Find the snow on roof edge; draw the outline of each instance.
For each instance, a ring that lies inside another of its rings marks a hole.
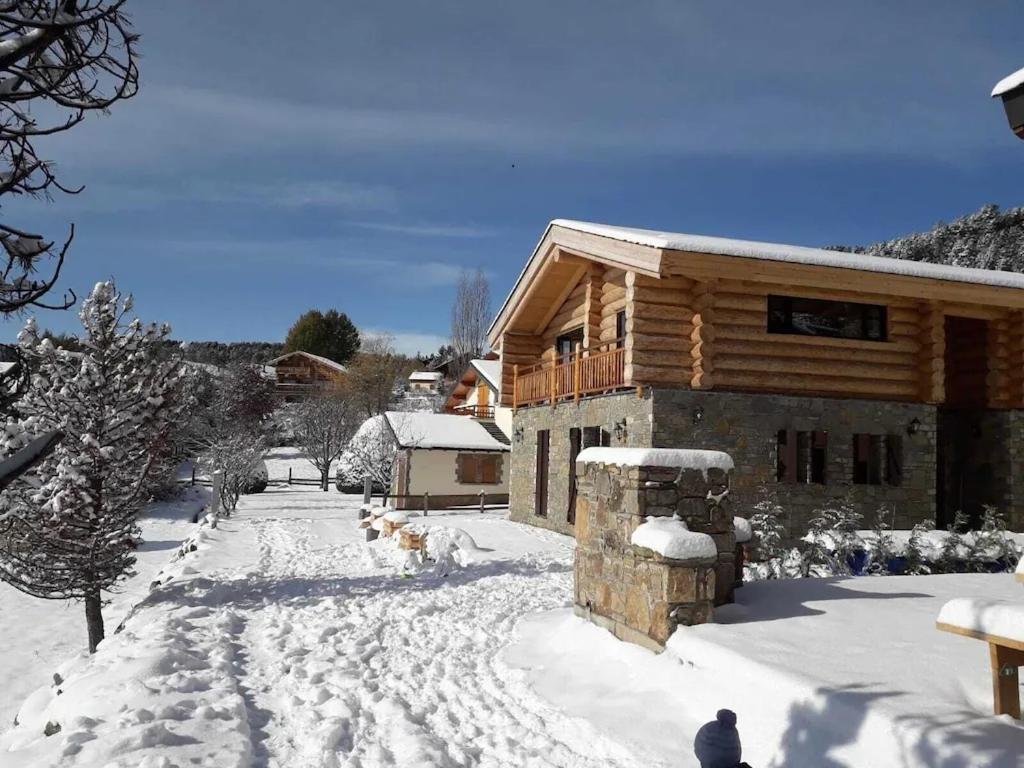
[[[802,246],[630,228],[557,218],[551,224],[589,234],[656,248],[819,266],[974,284],[1013,289],[1024,289],[1024,275],[1019,273],[944,265],[837,251]]]
[[[389,411],[384,413],[385,421],[402,448],[469,450],[483,451],[506,452],[511,450],[510,445],[500,442],[477,421],[460,415],[417,412]]]
[[[1000,80],[993,88],[990,96],[994,97],[1000,96],[1024,84],[1024,68],[1021,68]]]
[[[301,350],[297,350],[282,355],[267,362],[265,365],[270,366],[276,366],[276,363],[286,358],[296,355],[301,355],[313,360],[320,362],[340,372],[348,372],[345,366],[328,358]]]

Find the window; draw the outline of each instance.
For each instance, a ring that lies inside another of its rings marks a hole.
[[[624,344],[626,333],[626,313],[624,309],[616,314],[616,324],[615,328],[616,338],[616,348],[621,348]]]
[[[462,484],[481,485],[495,485],[501,483],[501,456],[493,454],[461,454],[457,454],[457,482]]]
[[[862,434],[853,435],[853,484],[870,485],[883,485],[898,486],[902,484],[903,476],[903,463],[902,438],[898,435]]]
[[[559,358],[565,358],[575,353],[576,344],[582,344],[584,340],[584,332],[582,327],[561,335],[556,338],[556,353]]]
[[[823,431],[812,432],[788,430],[779,430],[777,434],[777,481],[794,484],[826,484],[828,432]]]
[[[547,517],[548,478],[549,464],[550,431],[540,429],[537,433],[537,446],[535,472],[535,516]]]
[[[589,427],[584,427],[582,433],[582,448],[597,447],[608,447],[611,443],[611,436],[608,431],[599,426],[593,426]]]
[[[879,305],[768,295],[767,332],[772,333],[818,336],[877,341],[885,341],[887,337],[887,307]]]

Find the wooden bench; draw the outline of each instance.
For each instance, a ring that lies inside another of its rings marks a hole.
[[[1021,719],[1021,712],[1019,692],[1019,667],[1024,666],[1024,642],[1023,642],[937,621],[936,626],[940,630],[984,641],[989,644],[994,704],[994,714],[999,715],[1007,714],[1016,719]]]

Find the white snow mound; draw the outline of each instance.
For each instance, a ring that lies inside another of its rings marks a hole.
[[[735,537],[737,543],[745,543],[751,541],[753,534],[751,524],[749,520],[743,517],[735,516],[733,522]]]
[[[716,468],[728,472],[734,468],[734,462],[728,454],[720,451],[688,449],[632,448],[592,447],[583,450],[577,457],[577,462],[611,464],[622,466],[646,466],[697,469],[706,474],[709,469]]]
[[[1024,643],[1024,604],[1001,600],[974,598],[956,598],[944,604],[939,613],[938,622],[963,629],[1006,638]]]
[[[703,559],[716,559],[717,549],[713,539],[709,535],[690,531],[684,522],[676,518],[660,517],[648,517],[631,535],[631,544],[649,549],[667,558],[680,560]]]

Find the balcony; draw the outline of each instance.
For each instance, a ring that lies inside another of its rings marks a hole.
[[[449,414],[469,416],[474,418],[481,419],[493,420],[495,415],[494,406],[479,404],[473,404],[469,405],[450,406],[447,410]]]
[[[549,361],[523,367],[516,366],[514,370],[513,403],[515,407],[528,407],[546,403],[553,405],[563,401],[577,401],[583,397],[606,393],[627,388],[625,377],[625,351],[622,338],[587,349],[577,348],[576,352]]]

